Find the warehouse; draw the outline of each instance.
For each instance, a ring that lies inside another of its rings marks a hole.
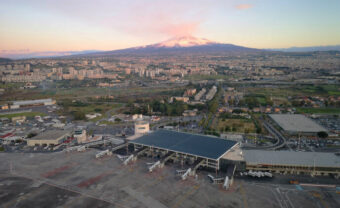
[[[246,166],[246,170],[259,171],[268,171],[276,173],[287,174],[296,174],[318,176],[322,175],[324,176],[333,175],[340,178],[340,156],[335,153],[311,152],[304,152],[282,151],[249,150],[243,150],[243,155]]]
[[[67,130],[51,130],[43,132],[32,138],[27,139],[27,145],[30,146],[43,145],[41,146],[57,145],[62,143],[66,138],[71,136],[71,131]]]
[[[268,116],[287,133],[293,135],[301,134],[310,135],[315,135],[319,132],[323,131],[327,132],[327,129],[326,129],[315,122],[309,118],[303,115],[299,114],[272,114]]]
[[[203,161],[202,166],[206,166],[211,168],[218,169],[220,168],[220,159],[230,150],[237,145],[237,142],[213,137],[180,132],[164,130],[159,130],[140,137],[134,140],[130,141],[130,144],[134,145],[135,149],[139,149],[146,148],[155,152],[159,152],[165,155],[169,155],[173,154],[177,158],[188,158],[194,161]]]

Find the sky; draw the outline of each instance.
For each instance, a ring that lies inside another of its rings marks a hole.
[[[222,43],[230,43],[243,46],[257,48],[279,48],[336,45],[340,45],[340,0],[0,0],[0,55],[19,53],[94,50],[113,50],[157,43],[178,36],[193,36],[203,38]]]

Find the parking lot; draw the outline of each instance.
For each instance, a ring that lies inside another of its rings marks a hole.
[[[275,183],[267,183],[255,180],[247,180],[240,178],[235,179],[234,183],[228,191],[222,189],[222,185],[212,184],[206,174],[215,174],[204,170],[198,171],[198,178],[190,177],[184,182],[175,174],[177,169],[182,169],[181,165],[169,163],[163,169],[156,169],[153,173],[148,172],[146,163],[157,161],[151,158],[140,158],[134,163],[124,166],[115,154],[99,159],[95,159],[96,149],[90,149],[84,152],[75,152],[71,153],[59,152],[46,154],[38,153],[1,153],[2,163],[0,163],[0,207],[112,207],[297,207],[339,207],[340,198],[334,189],[312,187],[299,189],[294,185]]]

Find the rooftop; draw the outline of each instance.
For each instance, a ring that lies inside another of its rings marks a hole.
[[[150,146],[158,148],[172,151],[201,157],[211,159],[217,160],[233,147],[238,142],[207,136],[180,132],[165,130],[159,130],[140,137],[130,142],[130,143],[143,145],[146,146]]]
[[[247,164],[253,165],[266,164],[280,165],[295,166],[307,166],[314,167],[312,166],[321,167],[336,167],[340,168],[340,156],[335,155],[334,153],[312,152],[305,152],[283,151],[276,151],[254,150],[243,150],[244,158]]]
[[[70,135],[71,131],[69,130],[49,130],[44,132],[43,132],[34,137],[30,138],[30,140],[52,140],[59,139],[68,135]]]
[[[322,131],[327,131],[327,129],[326,129],[315,122],[309,118],[303,115],[299,114],[270,114],[270,116],[283,130],[291,132],[297,132],[316,133]]]

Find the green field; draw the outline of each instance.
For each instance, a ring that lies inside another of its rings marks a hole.
[[[256,128],[254,124],[251,120],[247,119],[219,119],[218,121],[218,125],[214,126],[217,131],[221,131],[223,128],[223,131],[246,132],[244,133],[254,133],[256,132]],[[227,127],[228,129],[225,128]]]
[[[302,92],[315,94],[334,95],[340,95],[340,87],[336,85],[321,85],[315,86],[308,85],[306,86],[299,87]]]
[[[299,96],[306,95],[304,96],[320,95],[339,96],[340,94],[340,87],[337,85],[300,85],[298,86],[287,86],[268,88],[254,86],[248,87],[246,87],[246,90],[247,94],[252,94],[261,95],[265,97],[280,97],[295,96]]]
[[[93,113],[97,112],[102,114],[110,110],[121,107],[123,105],[121,104],[86,104],[86,106],[71,106],[69,107],[69,111],[80,111],[85,113],[86,114]]]
[[[340,114],[340,108],[297,108],[297,112],[299,113],[314,114]]]
[[[0,115],[0,118],[6,118],[10,119],[14,117],[21,116],[27,116],[25,117],[29,118],[37,116],[45,116],[46,114],[38,112],[26,112],[22,113],[18,113],[10,114]]]
[[[117,123],[115,122],[109,121],[103,120],[105,121],[100,121],[99,124],[110,125],[114,125]]]

